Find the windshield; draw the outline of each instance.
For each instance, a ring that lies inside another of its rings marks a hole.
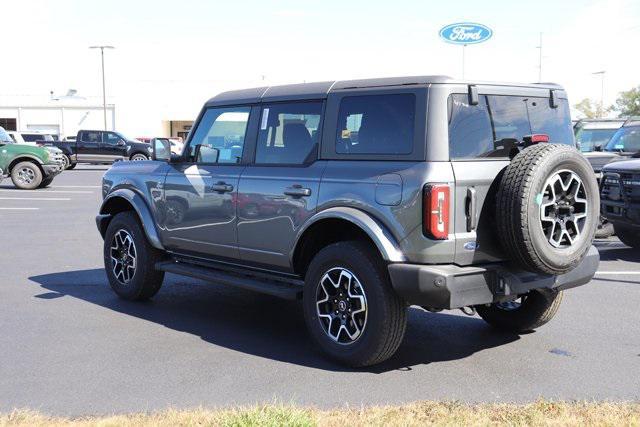
[[[616,133],[617,129],[590,129],[580,128],[576,133],[576,139],[580,146],[581,152],[590,152],[594,151],[595,147],[598,146],[604,147],[608,143],[612,136]]]
[[[7,132],[1,127],[0,128],[0,142],[5,143],[11,143],[13,142],[11,138]]]
[[[46,134],[45,134],[22,133],[22,136],[25,142],[47,141],[53,141],[52,135]]]
[[[640,126],[629,126],[620,128],[611,139],[605,148],[605,151],[614,152],[640,152]]]

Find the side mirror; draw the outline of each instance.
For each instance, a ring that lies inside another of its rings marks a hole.
[[[207,156],[206,163],[217,163],[219,156],[219,150],[211,145],[209,144],[196,144],[195,149],[194,158],[197,163],[202,163],[206,161],[203,158],[202,151],[203,147],[204,149],[212,151],[212,154],[206,152]],[[213,159],[208,158],[211,154],[213,155]]]
[[[152,142],[152,160],[171,161],[171,153],[170,144],[167,140],[154,139]]]
[[[126,144],[127,143],[123,140],[119,140],[117,143],[117,146],[125,146]]]
[[[598,144],[594,145],[594,151],[598,151],[599,152],[603,151],[603,148],[602,144]]]

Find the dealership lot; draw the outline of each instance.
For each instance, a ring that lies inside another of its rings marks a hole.
[[[56,414],[71,415],[264,402],[293,402],[324,407],[381,403],[396,403],[427,399],[458,399],[468,401],[526,401],[538,398],[640,400],[640,309],[640,255],[613,238],[597,242],[603,260],[594,282],[566,293],[560,312],[552,322],[535,333],[519,336],[494,332],[482,320],[457,312],[429,313],[417,308],[411,309],[407,334],[398,354],[384,364],[367,370],[348,370],[328,362],[315,351],[306,334],[299,304],[266,296],[169,275],[161,292],[149,303],[134,303],[118,300],[108,287],[102,267],[102,242],[93,221],[101,199],[100,180],[106,166],[80,166],[57,177],[50,188],[36,191],[14,190],[9,180],[0,184],[0,223],[2,251],[0,278],[0,412],[23,407]]]

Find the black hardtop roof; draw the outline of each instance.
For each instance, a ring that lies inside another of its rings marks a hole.
[[[459,80],[448,76],[440,75],[425,76],[389,77],[339,81],[331,81],[295,84],[234,90],[220,93],[209,100],[206,104],[208,106],[230,104],[239,104],[269,101],[304,99],[325,99],[328,93],[348,89],[384,87],[393,86],[405,86],[439,84],[456,84],[525,87],[556,89],[563,89],[559,85],[551,83],[534,83],[526,84]]]

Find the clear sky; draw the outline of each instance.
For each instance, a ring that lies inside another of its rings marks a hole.
[[[328,0],[316,1],[92,0],[0,0],[0,36],[3,56],[0,71],[0,97],[11,94],[46,95],[51,91],[64,94],[71,87],[86,97],[101,95],[99,53],[88,49],[89,44],[112,44],[117,49],[107,52],[107,88],[122,115],[133,116],[152,103],[154,113],[177,119],[192,119],[204,101],[222,90],[268,84],[400,75],[441,74],[461,77],[461,47],[445,43],[438,38],[438,30],[446,24],[463,21],[479,22],[493,28],[494,36],[486,43],[466,47],[466,79],[535,82],[538,78],[538,33],[543,32],[543,80],[564,84],[573,104],[585,97],[600,98],[600,78],[591,74],[605,69],[605,103],[612,103],[618,92],[640,84],[640,62],[636,50],[640,43],[640,0],[436,1],[340,1]],[[131,121],[125,121],[126,126],[142,133]]]

